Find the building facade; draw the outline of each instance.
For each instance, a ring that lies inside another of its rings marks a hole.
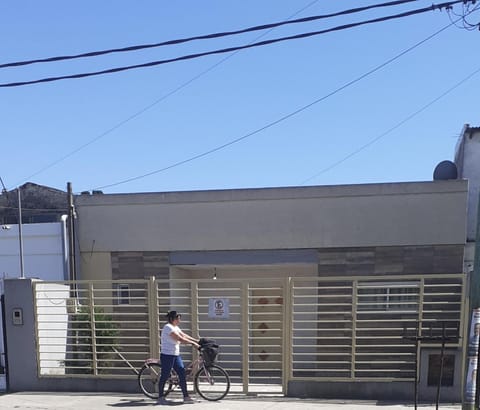
[[[286,394],[340,398],[411,398],[417,354],[423,399],[433,398],[436,391],[435,373],[438,368],[437,344],[431,342],[416,350],[411,338],[417,323],[425,331],[438,332],[442,324],[459,337],[464,334],[465,283],[464,260],[468,189],[466,180],[428,182],[185,192],[97,195],[79,195],[75,199],[82,280],[120,281],[124,296],[129,294],[128,281],[153,277],[160,281],[235,280],[246,281],[260,278],[265,281],[290,278],[292,283],[304,283],[288,290],[291,303],[283,334],[288,363],[282,365]],[[448,381],[443,394],[449,400],[461,400],[464,343],[458,337],[448,347]],[[264,315],[258,325],[268,329],[274,316]],[[247,324],[253,333],[257,324],[254,320]],[[273,350],[257,357],[274,356]],[[259,297],[258,304],[267,303],[268,299]],[[332,337],[338,339],[338,343],[331,344]],[[220,295],[225,291],[218,285]],[[308,328],[298,324],[309,323]]]

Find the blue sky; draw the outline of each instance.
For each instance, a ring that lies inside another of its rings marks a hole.
[[[8,190],[27,181],[63,189],[71,181],[75,192],[100,188],[107,193],[347,184],[431,180],[434,168],[441,160],[452,159],[457,138],[465,123],[480,127],[480,72],[395,130],[390,130],[480,68],[480,33],[453,26],[367,77],[279,123],[214,153],[128,183],[104,187],[159,170],[215,149],[262,128],[326,96],[450,24],[447,12],[434,12],[328,34],[241,51],[222,62],[227,54],[96,77],[11,88],[0,88],[1,176]],[[316,15],[377,3],[382,1],[295,0],[191,1],[175,2],[109,0],[111,1],[29,1],[3,2],[0,8],[0,63],[113,48],[231,30],[284,20],[303,9],[295,18]],[[87,59],[0,69],[0,84],[129,65],[249,43],[262,33],[257,33]],[[344,17],[274,29],[261,40],[321,29],[428,6],[432,1],[417,1],[409,4]],[[467,17],[470,23],[479,23],[480,9]],[[461,13],[461,5],[453,10]]]

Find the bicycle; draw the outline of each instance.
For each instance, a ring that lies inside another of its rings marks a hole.
[[[199,356],[185,369],[187,381],[193,381],[195,392],[207,401],[217,401],[223,399],[228,393],[230,389],[230,378],[226,370],[214,363],[214,359],[207,357],[207,351],[205,347],[200,347],[199,352]],[[160,360],[151,358],[146,360],[138,375],[138,381],[141,391],[148,397],[154,399],[158,399],[159,395],[159,381],[161,373]],[[179,389],[179,377],[173,369],[165,384],[163,395],[165,397],[176,389]]]

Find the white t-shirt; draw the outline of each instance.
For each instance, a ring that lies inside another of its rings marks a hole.
[[[161,353],[169,355],[173,355],[178,356],[180,353],[180,342],[175,340],[171,335],[172,332],[177,333],[181,329],[177,326],[175,326],[168,322],[163,328],[161,334]]]

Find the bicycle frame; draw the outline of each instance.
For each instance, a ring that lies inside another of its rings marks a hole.
[[[200,356],[193,360],[185,369],[185,374],[187,382],[192,382],[195,374],[200,370],[200,368],[204,366],[203,358]],[[167,383],[171,382],[176,388],[179,384],[178,376],[172,368],[171,374],[167,382]],[[147,359],[144,364],[153,363],[160,363],[159,359]]]

